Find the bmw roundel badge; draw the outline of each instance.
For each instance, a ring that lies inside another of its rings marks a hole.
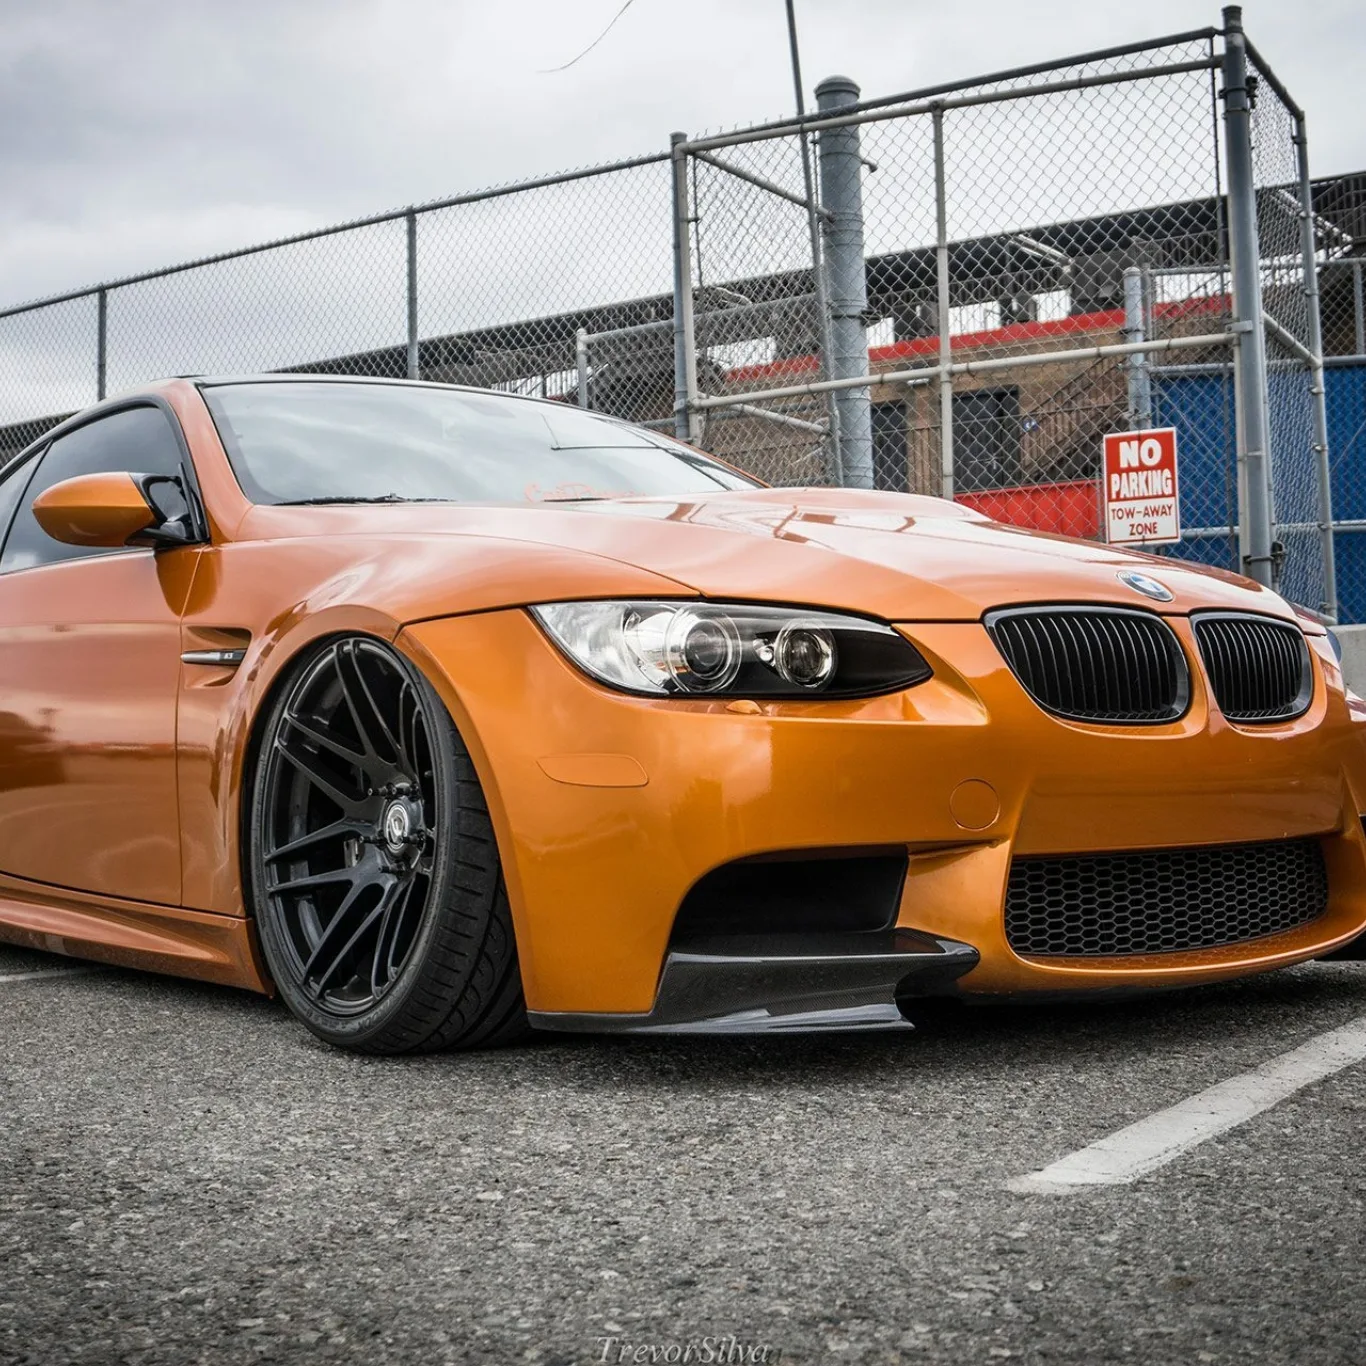
[[[1139,572],[1126,570],[1118,572],[1117,577],[1122,583],[1149,598],[1159,602],[1172,602],[1174,595],[1164,584],[1149,576]]]

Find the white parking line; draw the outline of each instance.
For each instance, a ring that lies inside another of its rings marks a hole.
[[[86,966],[30,971],[6,974],[0,974],[0,984],[4,984],[42,978],[49,978],[66,977],[85,974],[94,971],[94,967]]]
[[[1129,1183],[1163,1166],[1190,1149],[1249,1120],[1307,1086],[1366,1059],[1366,1016],[1362,1016],[1240,1075],[1219,1083],[1181,1102],[1138,1121],[1068,1155],[1042,1169],[1007,1182],[1009,1188],[1021,1193],[1067,1194],[1089,1186]]]

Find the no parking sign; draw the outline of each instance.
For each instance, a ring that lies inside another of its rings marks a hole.
[[[1179,487],[1176,433],[1174,427],[1104,435],[1103,441],[1102,492],[1106,541],[1113,544],[1152,545],[1180,542]]]

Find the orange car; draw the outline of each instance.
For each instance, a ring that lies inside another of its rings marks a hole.
[[[694,449],[567,405],[430,384],[273,376],[168,382],[79,413],[0,470],[0,934],[20,944],[279,993],[302,1022],[330,1042],[376,1053],[495,1043],[526,1029],[727,1031],[906,1027],[915,1000],[1163,989],[1257,972],[1366,943],[1366,709],[1345,691],[1330,634],[1255,583],[1195,565],[1006,528],[946,501],[864,491],[766,489]]]

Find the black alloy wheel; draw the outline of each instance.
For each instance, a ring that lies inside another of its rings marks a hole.
[[[422,674],[396,651],[372,637],[349,636],[328,640],[305,656],[271,707],[259,747],[249,821],[249,861],[258,932],[270,972],[287,1005],[310,1030],[332,1043],[375,1054],[504,1043],[524,1033],[526,1021],[511,918],[487,806],[467,751],[440,699]]]

